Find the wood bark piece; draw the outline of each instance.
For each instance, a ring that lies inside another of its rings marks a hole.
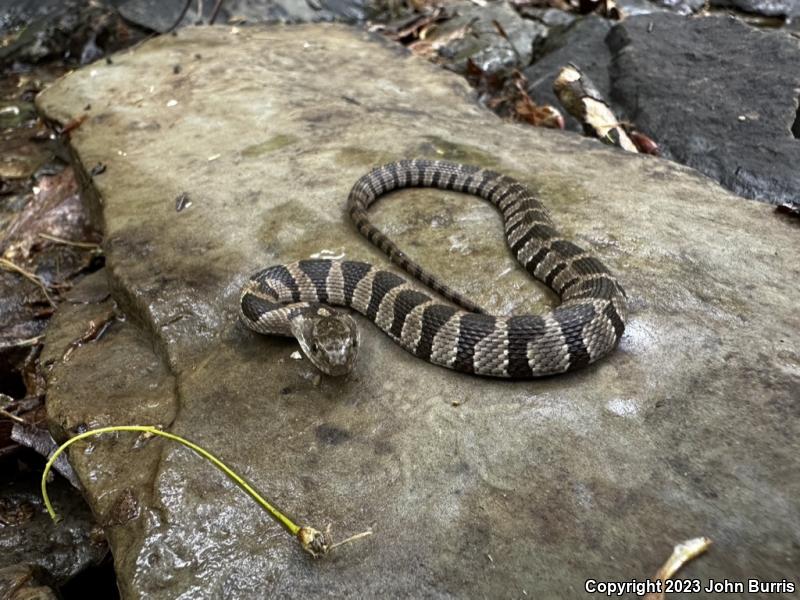
[[[625,131],[608,104],[588,77],[580,71],[578,67],[571,63],[562,68],[555,80],[553,86],[554,91],[560,102],[568,112],[582,123],[586,133],[596,137],[608,144],[618,146],[629,152],[638,153],[637,147]]]

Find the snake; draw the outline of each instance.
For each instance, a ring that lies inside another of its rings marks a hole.
[[[424,361],[461,372],[484,376],[522,379],[558,374],[579,369],[611,353],[623,334],[628,314],[626,293],[611,272],[596,257],[560,235],[544,206],[526,186],[509,176],[485,168],[438,160],[415,159],[392,162],[375,168],[355,181],[347,200],[347,211],[357,230],[412,279],[366,262],[340,259],[309,259],[269,266],[252,275],[242,288],[238,310],[243,324],[258,333],[296,338],[304,355],[322,372],[337,377],[353,371],[361,342],[358,328],[351,314],[333,307],[347,307],[366,317],[402,348]],[[502,215],[507,245],[519,263],[532,277],[548,286],[560,299],[558,306],[543,314],[493,315],[482,309],[477,303],[452,289],[415,262],[369,220],[368,210],[378,199],[395,190],[420,187],[435,188],[475,195],[494,205]]]

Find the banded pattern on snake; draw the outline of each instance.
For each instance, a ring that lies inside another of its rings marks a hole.
[[[353,317],[329,308],[333,305],[352,308],[368,318],[404,349],[426,361],[463,372],[500,377],[525,378],[555,374],[577,369],[610,353],[622,335],[627,317],[626,297],[622,287],[598,259],[559,235],[542,204],[519,181],[493,171],[444,161],[406,160],[384,165],[359,178],[350,192],[347,209],[358,230],[409,274],[448,300],[443,303],[401,276],[366,263],[346,260],[307,260],[269,267],[253,275],[243,288],[240,300],[240,317],[248,327],[260,333],[295,336],[309,359],[324,372],[338,376],[352,370],[360,339]],[[561,305],[543,315],[495,316],[486,314],[476,304],[446,286],[415,263],[369,221],[367,210],[376,200],[390,191],[410,187],[430,187],[472,194],[491,202],[503,215],[508,246],[525,269],[561,297]]]

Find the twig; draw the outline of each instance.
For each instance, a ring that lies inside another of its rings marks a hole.
[[[14,421],[22,424],[26,424],[26,421],[20,417],[9,412],[4,409],[0,409],[0,416],[10,419]]]
[[[69,240],[48,234],[44,233],[38,233],[39,237],[57,243],[64,245],[87,249],[97,250],[101,250],[101,246],[97,243],[89,242],[78,242]]]
[[[712,543],[711,539],[706,537],[701,537],[688,540],[675,546],[672,554],[656,574],[654,579],[664,582],[673,577],[678,570],[686,563],[703,553],[709,548]],[[649,593],[645,595],[643,600],[662,600],[666,597],[662,587],[662,591]]]
[[[47,286],[41,277],[22,268],[7,259],[0,257],[0,264],[8,270],[16,272],[40,287],[46,298],[51,305],[52,306],[57,306],[48,292]]]
[[[522,57],[520,53],[499,21],[495,19],[492,23],[499,35],[508,43],[520,64],[522,64]]]
[[[372,530],[368,530],[349,537],[339,542],[330,545],[328,551],[331,551],[337,547],[347,544],[352,542],[369,536],[373,534]]]
[[[217,17],[223,3],[223,0],[217,0],[213,8],[209,21],[209,25],[213,25]]]
[[[371,530],[354,536],[336,544],[331,545],[329,536],[310,526],[299,526],[263,497],[242,477],[236,473],[210,452],[188,440],[177,435],[149,426],[126,425],[103,427],[82,433],[71,438],[58,447],[46,464],[41,481],[41,491],[48,512],[54,521],[59,521],[50,501],[46,488],[47,478],[51,467],[60,454],[75,442],[93,436],[105,433],[125,431],[138,432],[160,436],[177,442],[189,448],[210,462],[246,493],[294,537],[298,540],[304,550],[316,558],[328,553],[335,547],[371,535]]]
[[[112,307],[108,312],[97,319],[90,320],[87,330],[78,338],[72,341],[62,356],[62,362],[67,362],[74,351],[81,346],[89,342],[97,340],[102,336],[110,325],[118,317],[116,312]]]
[[[177,19],[164,33],[170,33],[176,29],[180,24],[183,20],[187,13],[190,6],[192,0],[186,0],[183,8],[180,14]]]
[[[83,114],[69,121],[63,126],[59,132],[61,135],[69,137],[70,133],[74,130],[81,126],[82,123],[88,118],[88,114]]]
[[[19,347],[35,346],[41,342],[45,337],[44,335],[40,335],[34,337],[21,340],[17,340],[6,343],[0,343],[0,349]]]

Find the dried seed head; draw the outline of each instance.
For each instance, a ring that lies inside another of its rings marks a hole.
[[[300,542],[303,549],[315,558],[325,555],[329,549],[329,541],[326,535],[310,526],[303,526],[297,533],[297,537]]]

